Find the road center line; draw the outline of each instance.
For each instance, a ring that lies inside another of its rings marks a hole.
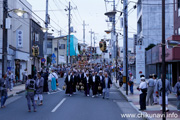
[[[66,99],[67,98],[63,98],[60,102],[58,105],[57,103],[57,106],[50,112],[55,112],[63,103]]]

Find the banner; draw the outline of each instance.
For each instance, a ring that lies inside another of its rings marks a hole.
[[[145,75],[145,47],[141,45],[137,46],[136,47],[136,82],[138,85],[141,81],[140,77],[141,75]]]
[[[23,31],[21,30],[17,30],[16,35],[17,46],[18,48],[22,48],[23,46]]]

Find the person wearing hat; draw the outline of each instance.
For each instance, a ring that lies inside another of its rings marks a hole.
[[[141,77],[141,82],[137,89],[141,92],[139,92],[140,96],[140,102],[139,100],[140,108],[139,110],[143,110],[141,111],[146,110],[146,102],[147,88],[147,83],[145,81],[145,77]]]
[[[84,85],[85,95],[88,96],[90,95],[90,81],[92,81],[91,78],[91,76],[89,76],[89,72],[87,70],[86,75],[86,77],[84,79]]]

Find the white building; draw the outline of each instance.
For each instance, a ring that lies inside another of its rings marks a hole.
[[[162,39],[162,6],[161,8],[162,1],[160,0],[138,0],[137,9],[137,38],[139,40],[137,41],[142,40],[142,44],[146,47],[151,44],[156,44],[161,43]],[[165,8],[166,10],[166,20],[165,24],[166,34],[166,38],[167,38],[173,34],[173,24],[174,20],[173,9],[173,0],[166,0],[166,4],[167,4]]]
[[[28,66],[30,59],[29,53],[30,51],[30,20],[31,14],[30,9],[31,11],[32,7],[26,0],[21,0],[22,1],[17,0],[8,0],[8,11],[15,9],[20,9],[25,11],[28,13],[26,13],[21,17],[17,16],[13,11],[9,12],[9,17],[8,17],[10,22],[9,22],[11,27],[8,30],[8,42],[7,48],[8,54],[7,59],[8,59],[7,63],[7,67],[10,69],[11,69],[18,79],[22,79],[22,73],[27,66]],[[0,28],[0,58],[1,62],[0,69],[0,74],[2,74],[2,54],[3,34],[3,30],[4,29]],[[3,25],[3,0],[0,0],[0,25]],[[25,4],[26,6],[22,5]],[[21,42],[19,41],[22,40]]]

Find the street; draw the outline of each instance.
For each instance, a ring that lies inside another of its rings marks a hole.
[[[26,98],[25,97],[25,93],[22,93],[13,97],[9,98],[7,101],[6,108],[4,109],[0,109],[0,116],[1,120],[54,120],[59,120],[57,119],[66,120],[125,120],[127,119],[121,117],[121,114],[126,113],[127,113],[127,109],[129,114],[131,112],[135,113],[136,112],[132,106],[126,100],[114,86],[113,86],[110,91],[110,98],[108,99],[102,99],[102,97],[101,96],[93,98],[91,97],[85,97],[84,93],[82,92],[77,92],[77,94],[70,97],[64,94],[65,93],[61,89],[57,92],[52,94],[44,94],[44,101],[43,106],[37,106],[37,112],[33,112],[29,113],[28,111]],[[59,88],[62,88],[62,87],[64,83],[64,79],[59,79]],[[127,108],[130,107],[132,108]]]

